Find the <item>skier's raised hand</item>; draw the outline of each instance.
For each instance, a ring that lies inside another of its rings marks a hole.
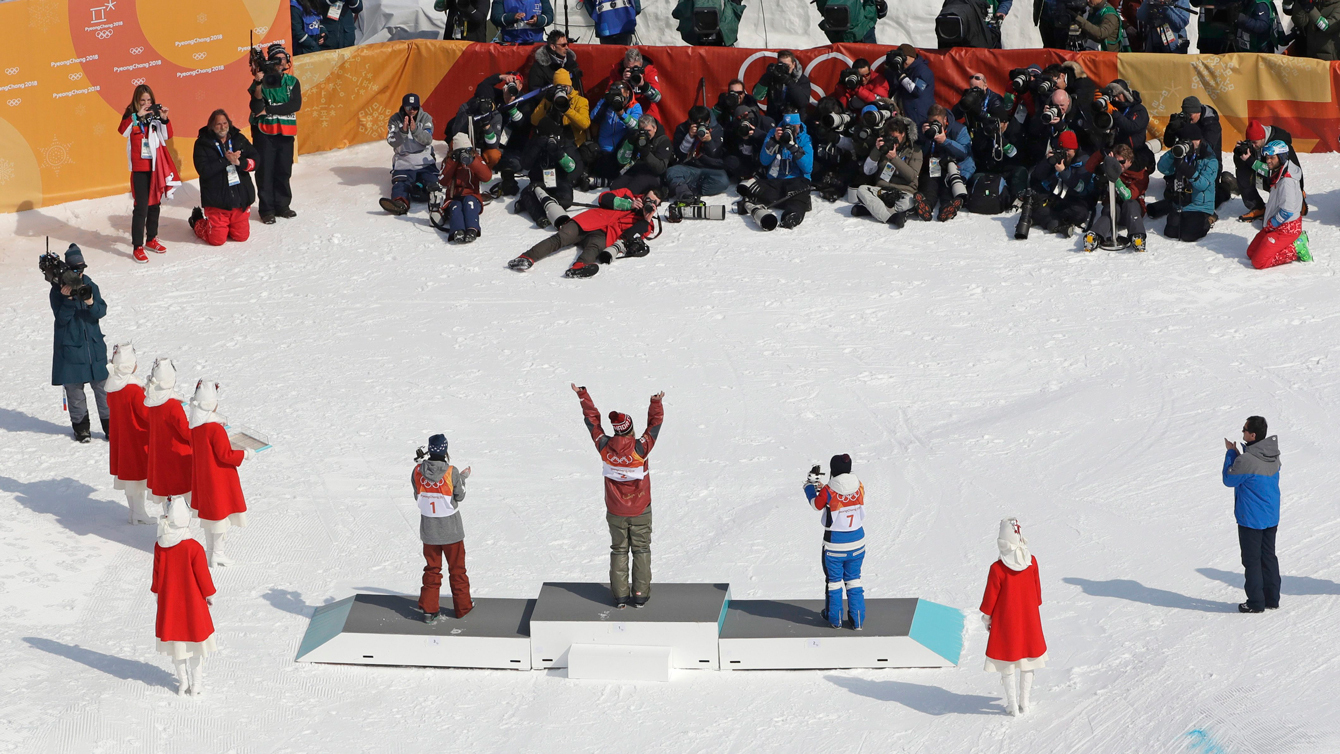
[[[570,383],[571,388],[574,393],[580,394],[585,388],[583,387],[579,387],[574,383]]]
[[[1225,441],[1225,445],[1227,450],[1237,450],[1236,445],[1233,441],[1226,438]]]
[[[467,467],[459,473],[462,479],[468,479],[471,473],[471,467]]]
[[[666,392],[662,391],[657,393],[652,396],[652,400],[661,400],[664,396]]]

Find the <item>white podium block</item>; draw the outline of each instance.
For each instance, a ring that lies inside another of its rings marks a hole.
[[[447,617],[430,626],[424,623],[415,597],[402,595],[359,594],[316,609],[295,659],[300,662],[437,667],[485,668],[531,670],[528,624],[535,600],[475,598],[475,608],[462,619]],[[444,607],[450,611],[450,596],[445,594]]]
[[[719,640],[720,666],[722,670],[768,669],[917,668],[956,666],[962,649],[963,614],[956,609],[912,597],[908,599],[866,599],[866,618],[861,632],[846,628],[835,629],[819,616],[825,604],[822,600],[739,600],[730,602]]]
[[[671,648],[671,667],[678,669],[719,669],[718,635],[729,599],[729,584],[653,583],[649,604],[641,608],[615,608],[607,584],[545,582],[530,619],[531,661],[534,668],[569,667],[569,650],[575,644],[609,645]]]
[[[668,682],[670,677],[672,649],[667,646],[649,647],[624,645],[572,644],[568,653],[568,678],[573,679],[616,681],[645,681]]]

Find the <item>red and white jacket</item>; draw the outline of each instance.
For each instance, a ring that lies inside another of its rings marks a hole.
[[[181,183],[177,169],[167,149],[167,140],[174,136],[171,121],[150,126],[145,124],[134,113],[123,118],[118,132],[127,138],[127,148],[128,166],[131,172],[152,172],[147,205],[160,205],[162,197],[171,198],[175,190]]]
[[[630,517],[642,514],[651,503],[651,488],[648,456],[655,444],[663,421],[663,405],[660,399],[652,398],[648,409],[647,428],[641,436],[635,439],[631,434],[610,436],[603,432],[601,415],[586,390],[582,389],[578,394],[586,424],[602,460],[605,480],[605,501],[609,514]]]
[[[112,476],[123,481],[142,481],[148,478],[148,447],[149,425],[148,411],[144,404],[144,391],[141,385],[114,373],[107,382],[107,399],[110,416],[110,472]]]
[[[851,552],[864,547],[864,486],[854,474],[848,473],[832,477],[827,485],[817,492],[811,503],[821,514],[821,522],[825,528],[824,549],[839,552]]]

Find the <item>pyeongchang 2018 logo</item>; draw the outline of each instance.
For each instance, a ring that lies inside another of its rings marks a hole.
[[[94,33],[96,38],[102,40],[109,39],[113,34],[116,27],[122,26],[124,22],[114,20],[110,14],[116,10],[116,4],[123,0],[103,0],[102,4],[87,9],[90,14],[89,25],[85,27],[85,31]]]

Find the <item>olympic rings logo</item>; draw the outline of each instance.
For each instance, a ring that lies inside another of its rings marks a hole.
[[[256,27],[254,30],[255,33],[262,36],[268,32],[269,28],[267,25],[263,27]]]
[[[144,49],[141,45],[141,47],[134,47],[129,49],[129,53],[133,55],[138,55],[143,53]]]
[[[136,78],[138,79],[133,79],[130,83],[133,85],[137,86],[145,83],[146,79],[144,78]]]
[[[101,40],[105,40],[110,38],[113,33],[113,29],[107,29],[105,30],[100,30],[95,33],[96,38]]]
[[[79,80],[83,76],[82,72],[78,72],[69,74],[68,75],[69,80],[74,81]]]
[[[4,72],[8,75],[15,75],[20,72],[20,67],[13,67],[11,68],[6,68]]]
[[[7,100],[7,104],[12,107],[16,106],[20,104],[22,100],[19,98],[15,98]]]
[[[198,61],[204,59],[208,53],[205,52],[198,52],[193,54],[193,59]]]

